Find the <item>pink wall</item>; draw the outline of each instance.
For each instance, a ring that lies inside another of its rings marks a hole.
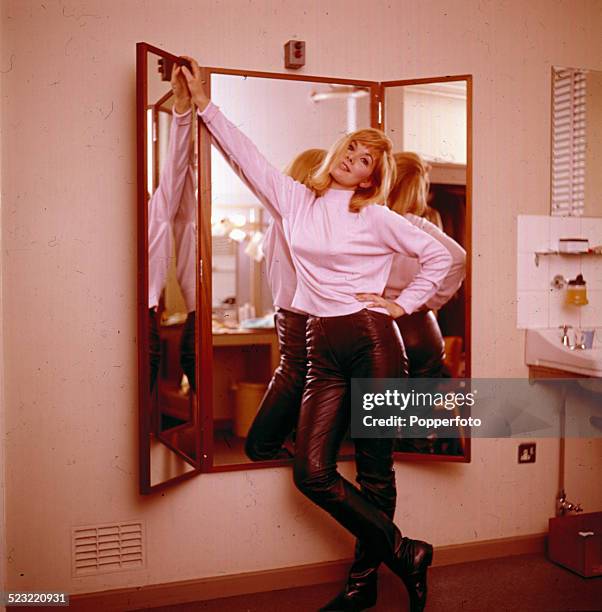
[[[2,340],[0,344],[0,467],[0,591],[7,591],[7,552],[5,544],[6,540],[6,511],[5,507],[6,487],[6,448],[4,443],[6,432],[5,420],[6,416],[4,393],[4,361],[3,286],[3,265],[0,265],[0,336]],[[2,181],[3,171],[0,175],[0,230],[3,226],[2,219],[2,204],[4,193]],[[4,88],[4,81],[0,78],[0,113],[3,117],[2,111],[5,103],[3,94]],[[0,259],[4,251],[3,244],[3,232],[0,231]],[[0,22],[4,24],[4,3],[0,7]],[[0,148],[0,167],[2,167],[3,148]],[[4,131],[3,126],[0,126],[0,136]]]
[[[135,42],[143,40],[175,52],[192,54],[208,65],[282,71],[282,44],[293,36],[308,44],[307,73],[381,80],[466,73],[474,74],[474,236],[473,353],[478,355],[474,376],[524,376],[522,333],[515,329],[516,215],[548,212],[550,71],[552,64],[602,69],[602,10],[599,2],[500,1],[360,2],[336,0],[326,3],[257,0],[251,3],[185,0],[176,3],[135,0],[44,1],[8,0],[2,4],[2,252],[4,375],[5,384],[8,586],[12,589],[63,589],[74,593],[219,575],[342,558],[351,555],[351,539],[294,491],[287,468],[201,476],[162,495],[142,499],[137,495],[135,262]],[[516,441],[476,441],[471,465],[398,465],[400,496],[397,521],[410,536],[428,537],[438,545],[543,532],[554,506],[558,444],[553,441],[540,444],[535,466],[516,466]],[[141,519],[146,529],[146,568],[82,578],[71,575],[71,527]],[[591,509],[602,509],[602,500],[589,479],[568,484]],[[571,452],[602,464],[600,453],[582,445]]]

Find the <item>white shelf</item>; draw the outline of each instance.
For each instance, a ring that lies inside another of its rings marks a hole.
[[[602,253],[592,252],[588,251],[582,252],[563,252],[556,250],[550,250],[546,251],[535,251],[535,265],[539,267],[539,257],[542,256],[556,255],[565,256],[602,256]]]

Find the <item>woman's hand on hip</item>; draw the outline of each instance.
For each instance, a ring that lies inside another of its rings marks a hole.
[[[181,56],[190,62],[192,69],[191,73],[186,66],[180,67],[185,78],[192,97],[192,99],[201,112],[206,108],[210,100],[206,94],[204,86],[205,82],[202,77],[201,70],[196,60],[188,56]]]
[[[378,307],[386,309],[392,318],[397,318],[406,314],[403,308],[398,304],[392,300],[388,300],[379,295],[370,293],[357,293],[356,297],[359,301],[366,302],[366,307]]]

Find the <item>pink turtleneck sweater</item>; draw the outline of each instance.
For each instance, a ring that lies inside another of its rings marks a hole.
[[[349,212],[349,203],[354,191],[329,189],[320,198],[311,190],[271,166],[247,137],[228,121],[214,104],[210,103],[200,115],[221,150],[240,171],[276,221],[282,224],[283,234],[289,247],[297,281],[292,307],[311,315],[324,317],[350,314],[361,310],[366,306],[355,297],[357,293],[382,294],[396,253],[419,259],[420,271],[395,300],[407,313],[412,313],[424,304],[434,294],[450,268],[451,256],[436,240],[384,206],[373,204],[365,206],[359,213]],[[374,311],[387,313],[386,309],[374,307]]]
[[[173,109],[167,153],[159,184],[148,203],[148,214],[149,308],[156,307],[166,283],[169,264],[172,254],[172,231],[175,238],[176,260],[176,275],[189,313],[196,308],[196,203],[194,169],[191,159],[191,137],[192,114],[190,110],[180,115]]]

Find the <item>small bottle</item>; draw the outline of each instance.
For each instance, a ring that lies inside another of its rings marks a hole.
[[[576,278],[568,282],[566,298],[566,304],[571,305],[582,306],[588,304],[586,288],[586,283],[582,275],[580,273]]]

